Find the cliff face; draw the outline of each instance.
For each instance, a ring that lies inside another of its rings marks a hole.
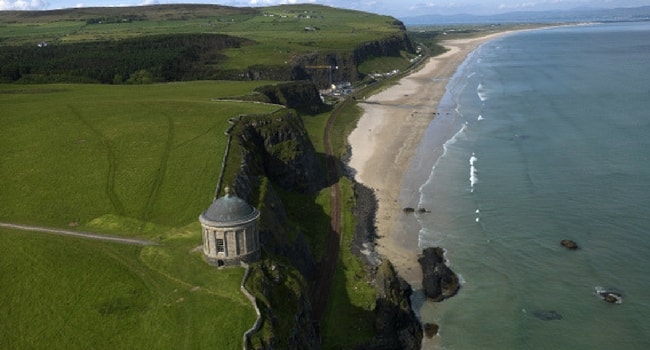
[[[276,185],[284,189],[296,191],[303,193],[312,193],[322,188],[325,184],[324,170],[318,158],[300,117],[295,112],[288,110],[283,110],[268,117],[250,117],[240,120],[239,131],[237,141],[242,147],[242,158],[243,162],[241,176],[266,176]]]
[[[249,280],[256,284],[255,289],[260,290],[263,297],[257,297],[257,304],[263,318],[261,329],[246,346],[249,349],[263,350],[284,349],[319,349],[319,338],[312,323],[311,308],[306,292],[307,288],[304,279],[297,275],[295,268],[288,264],[270,260],[266,260],[256,265]]]
[[[402,51],[415,52],[413,45],[408,36],[405,33],[400,36],[396,36],[384,39],[384,40],[369,42],[365,43],[356,49],[354,53],[354,58],[357,63],[361,63],[370,58],[388,56],[399,56]]]
[[[256,334],[248,348],[259,349],[319,349],[319,339],[314,325],[309,295],[309,286],[316,274],[316,262],[305,239],[304,234],[290,223],[283,203],[275,188],[304,193],[312,193],[325,186],[325,173],[300,118],[294,111],[286,109],[267,116],[250,116],[241,118],[232,131],[233,142],[239,145],[235,149],[241,153],[241,161],[233,186],[236,193],[258,207],[261,213],[259,224],[261,242],[264,250],[262,261],[252,265],[252,277],[248,287],[258,296],[258,303],[263,319],[262,329]],[[274,95],[282,89],[271,89]],[[285,96],[289,101],[296,97]]]
[[[254,201],[261,213],[260,237],[265,250],[272,254],[287,258],[301,273],[305,278],[310,279],[315,275],[315,263],[302,232],[289,232],[290,224],[282,201],[274,189],[276,186],[283,189],[303,193],[313,193],[324,187],[326,182],[324,169],[302,123],[302,119],[293,110],[282,110],[269,116],[241,118],[234,132],[233,142],[237,142],[241,151],[241,162],[233,184],[235,192],[243,198],[258,197]]]
[[[414,52],[414,46],[407,35],[404,28],[402,34],[364,43],[351,50],[330,52],[324,51],[316,51],[296,57],[290,66],[266,66],[262,65],[249,67],[245,73],[239,73],[233,72],[229,78],[233,79],[268,80],[311,80],[320,88],[327,88],[330,82],[348,81],[353,82],[363,78],[356,67],[370,58],[393,56],[400,56],[402,51]]]
[[[289,108],[308,111],[318,111],[323,105],[319,91],[312,82],[305,80],[264,86],[256,89],[254,91],[261,94],[265,97],[266,102],[283,105]]]

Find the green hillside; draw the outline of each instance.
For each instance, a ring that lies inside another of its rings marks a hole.
[[[269,136],[291,120],[305,129],[285,129],[285,134],[306,133],[318,161],[326,162],[324,129],[338,97],[329,97],[330,106],[322,104],[315,85],[323,84],[336,64],[335,79],[359,81],[367,71],[405,69],[413,55],[402,24],[390,17],[313,5],[291,5],[261,8],[234,8],[211,5],[162,5],[124,8],[85,8],[48,11],[0,11],[0,222],[47,227],[146,239],[158,244],[141,247],[0,228],[0,292],[6,299],[0,309],[0,349],[242,349],[242,335],[256,320],[255,310],[239,289],[244,271],[238,268],[218,270],[206,264],[196,248],[202,243],[198,216],[211,203],[222,167],[231,118],[249,114],[269,125]],[[270,220],[285,209],[286,220],[277,222],[280,248],[265,247],[262,262],[253,265],[248,286],[265,307],[263,327],[250,341],[257,349],[274,342],[281,348],[314,327],[309,304],[314,281],[304,277],[288,255],[302,248],[305,260],[321,265],[330,228],[331,188],[323,187],[315,193],[299,193],[274,187],[271,179],[264,177],[250,198]],[[315,340],[330,348],[359,344],[373,337],[374,290],[360,261],[350,252],[355,221],[351,211],[355,199],[350,180],[341,178],[343,249],[337,267],[331,300]],[[355,123],[357,110],[340,111],[330,138],[337,158],[345,148],[345,135]],[[241,145],[234,145],[225,170],[226,181],[231,181],[240,169]],[[304,105],[307,96],[318,101],[318,106]],[[285,103],[298,111],[261,101]],[[276,144],[278,152],[295,149]],[[296,329],[297,316],[305,323]]]
[[[0,207],[0,221],[6,221],[62,227],[78,227],[96,231],[135,235],[146,235],[164,228],[183,226],[196,220],[198,214],[211,203],[226,142],[224,133],[230,125],[227,120],[242,114],[266,113],[277,110],[278,106],[211,100],[231,95],[245,94],[265,82],[193,82],[187,83],[139,85],[0,85],[0,103],[3,107],[0,123],[0,143],[2,166],[0,181],[3,185],[0,194],[4,205]]]
[[[393,37],[404,38],[404,29],[401,23],[390,17],[314,5],[294,5],[260,8],[232,8],[209,5],[159,5],[124,8],[87,8],[37,12],[10,11],[0,12],[0,82],[74,82],[133,83],[137,72],[145,71],[152,81],[170,81],[208,79],[248,80],[254,75],[266,74],[275,80],[307,79],[310,72],[305,70],[304,58],[317,52],[333,55],[350,54],[364,44]],[[340,71],[347,80],[357,80],[355,74]],[[336,64],[318,59],[313,64]],[[362,62],[346,62],[356,66]]]

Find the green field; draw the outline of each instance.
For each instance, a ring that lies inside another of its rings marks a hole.
[[[228,119],[243,113],[263,113],[273,111],[279,107],[260,104],[216,101],[210,99],[232,95],[243,95],[263,83],[215,82],[194,82],[157,85],[130,86],[82,85],[0,85],[0,103],[3,107],[0,134],[0,181],[3,185],[0,191],[0,221],[63,227],[73,227],[93,231],[143,236],[154,238],[170,228],[179,227],[192,223],[211,202],[225,148]]]
[[[0,348],[7,349],[242,349],[242,333],[253,325],[256,312],[238,289],[244,269],[216,270],[203,262],[200,253],[190,253],[185,244],[167,242],[166,247],[140,247],[0,229],[0,294],[4,297],[0,307]]]
[[[197,216],[211,203],[225,147],[228,119],[243,113],[266,113],[276,110],[277,106],[249,103],[215,101],[211,99],[249,93],[264,82],[194,82],[157,85],[0,85],[1,124],[0,135],[0,221],[142,237],[162,242],[159,246],[137,247],[5,229],[0,229],[0,293],[5,297],[0,324],[0,348],[114,349],[119,348],[241,348],[242,335],[255,321],[255,311],[238,289],[244,272],[240,269],[216,270],[202,261],[202,254],[190,252],[202,242]]]

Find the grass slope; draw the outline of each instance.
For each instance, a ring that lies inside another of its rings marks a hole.
[[[243,269],[215,270],[201,261],[200,254],[178,249],[178,243],[166,247],[140,247],[0,229],[0,294],[4,296],[0,308],[0,349],[177,349],[200,348],[233,349],[242,347],[242,333],[254,323],[255,315],[251,305],[239,291],[239,282],[243,276]]]

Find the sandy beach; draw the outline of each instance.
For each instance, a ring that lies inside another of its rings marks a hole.
[[[355,129],[349,136],[348,140],[352,150],[349,166],[357,171],[354,179],[375,191],[378,202],[376,217],[376,224],[378,232],[377,251],[380,255],[391,260],[400,275],[416,288],[421,285],[421,272],[417,262],[417,239],[419,227],[412,227],[405,218],[403,207],[417,207],[417,197],[415,202],[403,203],[399,199],[404,177],[429,124],[436,116],[438,105],[445,92],[447,83],[468,55],[482,43],[511,32],[499,32],[475,38],[442,41],[442,45],[449,50],[443,54],[429,59],[421,69],[401,79],[399,83],[365,99],[363,103],[359,103],[364,112]]]

